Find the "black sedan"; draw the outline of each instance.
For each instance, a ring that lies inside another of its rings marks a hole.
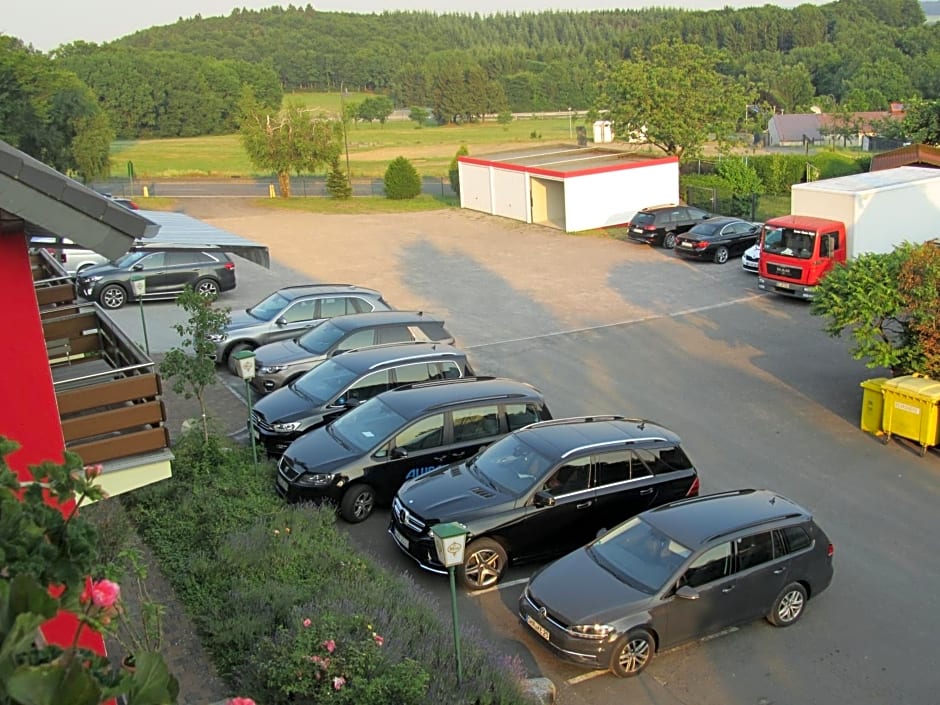
[[[761,225],[733,217],[722,216],[712,218],[696,225],[676,240],[675,253],[683,257],[712,260],[716,263],[723,264],[731,257],[741,255],[759,239]]]

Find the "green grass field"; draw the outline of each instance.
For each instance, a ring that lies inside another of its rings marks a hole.
[[[399,156],[407,157],[422,175],[446,178],[449,165],[459,147],[466,143],[471,155],[498,151],[516,146],[574,141],[574,129],[580,121],[564,117],[521,119],[504,126],[492,121],[464,125],[420,126],[409,120],[388,121],[385,125],[357,123],[349,126],[347,137],[351,177],[382,178],[389,162]],[[196,177],[269,176],[254,172],[237,134],[206,137],[123,141],[112,144],[112,175],[117,178],[126,177],[130,161],[137,179],[184,177]],[[285,97],[285,103],[292,100],[333,113],[340,112],[340,96],[339,92],[291,94]],[[343,99],[348,102],[360,102],[366,94],[350,94]]]

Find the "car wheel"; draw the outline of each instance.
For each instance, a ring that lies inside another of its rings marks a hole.
[[[727,262],[729,258],[729,252],[727,248],[723,246],[719,246],[715,252],[714,257],[714,262],[718,264],[723,264]]]
[[[767,616],[767,620],[776,627],[787,627],[798,621],[804,610],[807,598],[806,589],[798,583],[791,583],[784,588],[774,602],[770,612]]]
[[[232,346],[229,350],[226,356],[227,367],[232,374],[239,377],[237,361],[235,357],[236,354],[243,351],[251,350],[253,348],[249,344],[243,343],[239,343]]]
[[[219,285],[215,280],[205,278],[197,281],[194,288],[196,292],[205,297],[213,299],[217,298],[220,292]]]
[[[462,580],[469,590],[478,590],[493,586],[499,582],[509,561],[506,551],[500,543],[492,539],[484,538],[478,540],[467,546],[464,564],[460,570]]]
[[[104,287],[99,294],[99,302],[105,309],[113,310],[121,308],[127,302],[127,292],[123,287],[117,284],[111,284]]]
[[[668,249],[674,249],[676,244],[676,234],[673,232],[667,232],[664,236],[662,244],[663,248]]]
[[[655,641],[651,633],[644,629],[637,629],[629,632],[615,644],[611,658],[610,669],[617,677],[630,677],[635,676],[642,672],[653,659],[655,652]]]
[[[358,523],[366,519],[372,512],[375,502],[374,489],[365,484],[359,483],[349,487],[343,496],[340,505],[340,516],[349,523]]]

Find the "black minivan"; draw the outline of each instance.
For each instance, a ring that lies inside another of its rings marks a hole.
[[[513,431],[535,422],[552,418],[541,392],[530,385],[507,379],[487,377],[470,377],[458,380],[437,381],[399,387],[375,396],[327,425],[302,436],[289,445],[279,461],[276,476],[276,491],[288,499],[328,500],[337,504],[342,518],[353,523],[362,521],[370,515],[376,503],[389,503],[403,482],[475,454],[480,448]]]
[[[423,342],[405,342],[374,346],[348,351],[329,359],[292,382],[255,402],[251,416],[251,432],[271,457],[279,456],[291,443],[302,435],[331,421],[376,395],[399,386],[437,380],[457,379],[474,375],[466,353],[446,344]]]

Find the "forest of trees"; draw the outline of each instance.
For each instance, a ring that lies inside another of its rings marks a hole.
[[[918,0],[841,0],[824,5],[785,9],[774,6],[706,11],[667,9],[480,14],[405,12],[366,14],[316,11],[312,6],[233,11],[228,17],[182,19],[171,25],[147,29],[103,45],[76,41],[43,55],[11,37],[0,37],[0,137],[53,165],[91,177],[100,165],[100,150],[113,137],[123,139],[228,133],[236,130],[239,98],[247,86],[261,105],[279,107],[284,92],[307,89],[368,91],[402,108],[427,108],[438,122],[461,122],[504,111],[576,110],[623,110],[624,106],[603,104],[631,94],[611,86],[611,76],[630,77],[630,64],[640,64],[669,46],[698,46],[722,80],[709,82],[765,107],[760,113],[805,111],[815,104],[827,111],[885,110],[890,102],[940,99],[940,23],[927,23]]]

